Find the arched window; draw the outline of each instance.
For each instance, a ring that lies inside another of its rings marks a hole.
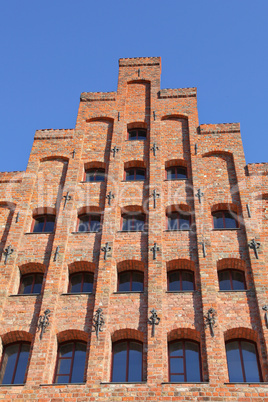
[[[85,215],[80,215],[78,218],[78,226],[77,231],[80,232],[96,232],[100,231],[101,227],[100,221],[101,219],[100,214],[83,214]]]
[[[29,358],[30,347],[30,343],[25,343],[19,342],[21,343],[15,343],[7,345],[4,348],[2,360],[1,364],[0,377],[0,384],[23,384],[25,381],[25,376]]]
[[[32,230],[32,232],[37,233],[49,233],[53,232],[54,228],[55,220],[55,216],[53,215],[47,215],[49,214],[45,215],[35,216],[34,219]]]
[[[170,230],[190,230],[191,217],[189,213],[183,213],[175,211],[173,212],[171,212],[167,213],[167,229]]]
[[[123,271],[118,274],[118,291],[127,292],[134,292],[136,291],[141,292],[143,291],[144,283],[144,276],[143,272],[139,271]]]
[[[105,169],[103,168],[90,168],[85,171],[85,179],[83,179],[87,182],[104,182],[105,180]]]
[[[198,343],[190,340],[177,340],[169,343],[169,381],[172,382],[193,382],[193,383],[202,381],[201,369],[200,352]]]
[[[39,294],[41,293],[43,278],[43,274],[41,273],[29,273],[31,274],[22,275],[21,278],[18,294]]]
[[[89,272],[76,272],[70,276],[68,292],[71,293],[92,293],[93,289],[93,283],[94,277],[93,273]]]
[[[125,169],[125,180],[128,181],[144,181],[146,176],[146,172],[144,168],[137,167],[133,167],[131,168]]]
[[[142,128],[133,128],[128,130],[128,140],[146,140],[147,130]]]
[[[169,180],[183,180],[187,179],[187,168],[183,166],[171,166],[166,169],[166,179]]]
[[[84,378],[86,355],[86,343],[82,342],[74,341],[60,344],[58,350],[55,375],[54,383],[80,383],[84,382]]]
[[[243,271],[231,269],[228,269],[224,270],[218,271],[219,286],[220,290],[244,290],[246,289],[245,276]]]
[[[224,210],[220,211],[216,211],[212,213],[214,229],[231,229],[236,228],[238,227],[238,223],[236,218],[234,217],[234,213]]]
[[[142,231],[144,230],[145,218],[145,214],[140,213],[128,213],[122,215],[122,231]]]
[[[257,351],[255,343],[247,340],[240,339],[228,341],[226,344],[227,364],[228,364],[229,380],[231,382],[258,382],[262,381]]]
[[[142,351],[143,347],[142,343],[135,340],[123,340],[113,344],[112,355],[112,369],[111,382],[142,382],[142,365],[143,355]]]
[[[193,291],[194,289],[194,274],[192,271],[186,270],[175,270],[173,271],[169,271],[168,274],[168,291]]]

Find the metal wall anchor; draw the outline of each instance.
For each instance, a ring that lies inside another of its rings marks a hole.
[[[206,329],[208,327],[210,328],[211,336],[214,337],[214,328],[216,325],[216,319],[215,314],[216,316],[216,311],[212,308],[210,308],[207,313],[208,314],[204,316],[206,323],[205,321],[205,325]]]
[[[102,309],[100,308],[98,308],[94,316],[93,317],[93,324],[94,330],[92,331],[97,333],[96,334],[97,340],[98,338],[99,332],[102,332],[102,327],[105,323],[103,316]]]
[[[154,204],[154,210],[156,207],[156,199],[160,197],[160,193],[157,193],[155,189],[154,189],[152,194],[154,201],[153,206]]]
[[[157,112],[153,111],[153,116],[155,122],[156,119],[156,113]]]
[[[5,257],[4,263],[6,266],[8,258],[14,251],[14,249],[12,249],[10,245],[4,250],[3,255],[4,253]]]
[[[111,149],[112,154],[113,152],[113,156],[115,159],[116,152],[117,154],[119,152],[119,148],[115,146],[113,146],[115,147]]]
[[[65,209],[66,205],[69,200],[71,200],[72,197],[69,195],[69,190],[64,197],[63,195],[63,198],[65,198],[63,209]]]
[[[108,200],[108,204],[110,207],[111,204],[111,200],[115,198],[115,197],[112,193],[112,191],[108,191],[110,192],[106,195],[106,197]]]
[[[265,316],[264,314],[266,326],[268,329],[268,314],[267,313],[268,309],[268,305],[263,306],[262,308],[265,312]]]
[[[203,191],[202,193],[200,188],[199,190],[198,188],[197,193],[195,196],[198,198],[199,202],[200,204],[201,202],[201,197],[205,196],[204,195]]]
[[[160,250],[160,249],[157,245],[157,243],[154,243],[154,245],[151,249],[151,250],[153,253],[153,260],[157,259],[156,258],[156,252]]]
[[[16,216],[16,218],[15,222],[18,223],[19,222],[20,212],[18,212]]]
[[[246,204],[247,211],[248,213],[248,217],[251,218],[251,212],[249,204]]]
[[[106,242],[105,246],[100,249],[103,251],[104,251],[104,260],[107,260],[107,253],[111,251],[111,245],[110,247],[108,242]]]
[[[148,320],[148,322],[151,326],[152,324],[152,337],[154,337],[155,333],[155,326],[158,325],[159,325],[160,319],[161,318],[157,316],[157,313],[155,309],[154,308],[150,311],[152,314]]]
[[[248,244],[249,248],[253,249],[255,254],[256,259],[260,258],[258,256],[258,249],[259,249],[261,244],[260,242],[256,242],[255,239],[252,239]]]
[[[156,150],[160,150],[159,149],[155,142],[153,143],[153,147],[151,147],[152,152],[153,150],[153,155],[156,156]]]
[[[198,147],[196,143],[195,146],[195,155],[197,155]]]
[[[57,258],[59,254],[59,246],[57,246],[56,249],[54,256],[54,257],[53,261],[56,262],[57,260]]]
[[[72,154],[73,160],[75,158],[76,150],[75,148],[72,152]]]
[[[46,329],[49,325],[49,320],[51,311],[48,309],[46,309],[43,316],[40,316],[38,322],[38,330],[41,330],[40,335],[40,341],[42,338],[43,334],[46,330]]]

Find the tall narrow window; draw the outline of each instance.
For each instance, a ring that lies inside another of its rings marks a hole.
[[[145,140],[146,138],[146,129],[131,129],[129,130],[128,131],[128,139],[131,140]]]
[[[144,230],[145,216],[144,214],[124,214],[122,217],[122,231],[142,231]]]
[[[184,214],[177,212],[167,213],[167,221],[168,219],[167,226],[168,230],[190,230],[190,214],[184,213]]]
[[[192,271],[182,270],[178,270],[176,271],[172,271],[168,272],[168,290],[171,291],[193,291],[194,289],[194,274]]]
[[[114,343],[113,346],[112,372],[111,381],[114,382],[142,382],[142,343],[133,340],[127,340]]]
[[[198,343],[186,340],[179,340],[181,341],[169,342],[169,381],[172,382],[193,382],[193,383],[201,381],[201,369],[200,358],[199,345]]]
[[[125,271],[118,274],[118,291],[127,292],[133,292],[137,291],[139,292],[143,291],[143,288],[144,276],[143,272],[137,271]]]
[[[255,343],[246,340],[238,339],[240,340],[230,341],[226,343],[226,349],[229,378],[229,382],[258,382],[262,381],[259,364],[257,351]]]
[[[218,211],[213,213],[212,212],[214,229],[231,229],[236,228],[238,227],[238,223],[234,216],[228,211]]]
[[[59,345],[57,360],[55,376],[54,383],[79,383],[84,382],[85,363],[86,355],[86,344],[81,342],[68,342],[63,344]]]
[[[42,285],[43,279],[43,274],[37,273],[32,273],[34,274],[29,274],[21,276],[21,280],[18,294],[40,294],[41,292]]]
[[[55,216],[53,215],[41,215],[43,216],[38,216],[34,218],[33,232],[36,233],[46,233],[53,232],[54,228],[55,220]]]
[[[219,284],[220,290],[244,290],[246,289],[244,272],[237,270],[227,269],[229,270],[223,270],[218,272]]]
[[[13,344],[7,345],[4,349],[1,367],[0,376],[0,384],[23,384],[25,381],[25,376],[29,358],[30,344],[26,343],[15,343]]]
[[[88,182],[104,182],[105,180],[105,169],[101,168],[92,168],[94,169],[90,169],[86,170],[85,175],[85,181]]]
[[[98,214],[86,214],[84,215],[80,215],[79,217],[78,228],[78,232],[96,232],[100,231],[101,227],[100,222],[100,215]]]

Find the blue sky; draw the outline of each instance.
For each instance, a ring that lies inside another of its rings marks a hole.
[[[1,83],[0,100],[1,104],[0,113],[1,147],[0,171],[26,170],[35,130],[47,128],[74,128],[80,95],[84,91],[115,91],[117,87],[118,59],[128,57],[162,56],[162,88],[197,87],[200,124],[209,123],[240,122],[243,141],[247,163],[268,161],[267,116],[268,68],[268,30],[267,26],[268,0],[249,1],[245,0],[99,0],[7,0],[0,0],[0,71]]]

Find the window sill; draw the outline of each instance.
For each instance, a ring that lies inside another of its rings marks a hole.
[[[83,295],[93,295],[93,292],[73,292],[71,293],[62,293],[61,296],[68,296]]]
[[[56,383],[42,384],[38,385],[41,386],[64,386],[69,385],[67,386],[72,385],[84,385],[87,383],[85,382],[80,382],[76,383]]]
[[[134,231],[120,230],[117,232],[122,233],[148,233],[146,231],[138,230]]]
[[[26,384],[24,383],[20,384],[0,384],[0,387],[4,387],[7,386],[8,387],[12,387],[16,386],[16,387],[20,386],[24,386]]]
[[[268,382],[226,382],[223,384],[228,385],[237,385],[235,384],[242,385],[252,385],[252,384],[254,385],[259,384],[260,386],[265,385],[267,385],[268,383]]]
[[[97,184],[96,183],[98,184],[101,183],[105,183],[105,181],[80,181],[81,184],[88,183],[92,184],[93,183]]]
[[[239,290],[219,290],[220,293],[228,292],[227,293],[229,292],[234,293],[241,292],[239,293],[244,292],[244,293],[248,292],[248,289],[243,289]]]
[[[178,291],[166,291],[166,293],[194,293],[197,291],[195,290],[182,290]]]
[[[232,231],[239,230],[242,228],[213,228],[212,231]]]
[[[163,382],[160,384],[183,384],[187,385],[200,384],[209,384],[209,382],[207,381],[205,382]]]
[[[79,231],[77,232],[71,232],[71,234],[78,234],[93,233],[99,233],[102,231]]]
[[[9,295],[9,297],[19,297],[23,296],[21,297],[30,296],[38,296],[42,294],[40,293],[31,293],[29,294],[19,294]]]
[[[145,292],[143,291],[116,291],[118,292],[113,292],[113,294],[134,294],[132,293],[136,294],[135,293],[139,294],[143,294]]]
[[[189,232],[192,230],[190,229],[166,229],[165,232]]]
[[[164,179],[164,181],[169,181],[167,182],[172,181],[185,181],[189,178],[183,178],[179,179],[180,178],[176,179]]]
[[[28,235],[34,235],[39,234],[46,235],[47,234],[48,235],[53,233],[55,232],[26,232],[23,234]]]
[[[115,384],[116,385],[120,384],[124,385],[131,384],[145,384],[148,382],[144,381],[138,381],[136,382],[102,382],[99,384],[106,384],[111,385]]]
[[[143,184],[146,180],[147,179],[143,180],[142,179],[140,180],[123,180],[120,182],[143,182]]]

